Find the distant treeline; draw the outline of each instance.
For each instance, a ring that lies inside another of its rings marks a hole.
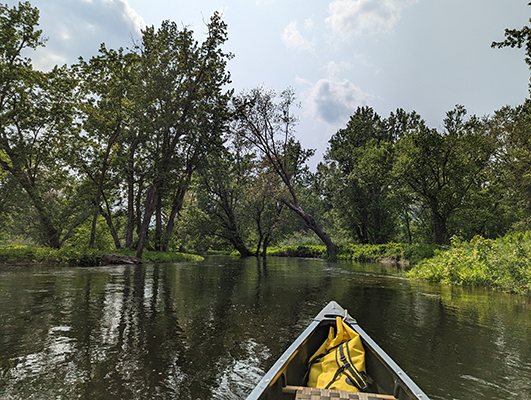
[[[177,250],[195,252],[236,249],[243,256],[265,254],[269,245],[325,245],[330,257],[349,244],[421,243],[447,245],[452,237],[469,240],[478,234],[488,239],[531,229],[531,101],[497,110],[487,117],[469,116],[462,105],[448,111],[440,129],[429,128],[419,114],[400,109],[383,118],[370,107],[357,108],[347,125],[332,136],[322,162],[313,173],[305,165],[315,151],[302,148],[296,137],[295,94],[289,87],[280,94],[261,86],[237,94],[227,88],[231,78],[226,66],[232,55],[221,50],[228,37],[226,24],[216,12],[206,25],[207,35],[203,42],[196,41],[192,31],[169,21],[142,31],[142,40],[130,49],[108,49],[103,43],[97,56],[45,72],[34,70],[30,59],[24,57],[26,50],[45,45],[38,27],[38,10],[26,2],[14,7],[0,6],[0,242],[45,246],[53,248],[132,249],[141,257],[145,248],[160,251]],[[522,46],[526,40],[510,42],[520,31],[510,31],[501,46]]]

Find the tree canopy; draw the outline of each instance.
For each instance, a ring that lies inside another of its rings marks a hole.
[[[97,56],[45,72],[34,69],[31,59],[23,56],[25,50],[44,46],[45,41],[38,27],[39,12],[26,1],[13,7],[0,4],[0,243],[23,242],[53,247],[74,246],[127,248],[141,256],[145,248],[166,251],[237,250],[241,256],[265,255],[269,246],[296,241],[324,245],[332,258],[342,245],[353,243],[376,244],[395,242],[448,244],[451,238],[471,239],[475,235],[493,237],[530,229],[531,159],[531,107],[528,99],[521,105],[504,107],[488,116],[469,116],[461,104],[448,111],[439,129],[429,127],[418,113],[401,109],[382,117],[370,106],[357,107],[345,126],[332,135],[322,161],[313,172],[307,164],[316,151],[304,148],[297,137],[297,99],[291,87],[279,92],[262,85],[234,94],[227,62],[234,56],[224,49],[229,29],[218,12],[207,21],[205,40],[197,41],[193,31],[169,21],[143,29],[141,40],[129,49],[112,49],[102,44]],[[531,66],[531,28],[505,30],[506,41],[492,43],[493,47],[526,47],[526,62]]]

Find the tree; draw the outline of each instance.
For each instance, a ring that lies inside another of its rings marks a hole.
[[[496,158],[496,176],[500,193],[496,202],[497,209],[493,219],[497,222],[497,226],[505,230],[499,234],[504,234],[509,227],[509,223],[513,222],[513,229],[522,230],[528,230],[531,223],[530,215],[531,205],[531,101],[527,98],[523,104],[515,107],[507,106],[495,112],[489,120],[489,126],[499,141]],[[506,221],[500,221],[502,217]]]
[[[269,166],[267,160],[263,159],[255,161],[253,180],[247,194],[247,208],[249,217],[253,220],[256,231],[256,237],[255,252],[256,256],[261,255],[266,258],[268,246],[284,234],[289,224],[289,218],[285,215],[287,209],[284,203],[277,200],[282,193],[280,178]]]
[[[242,154],[238,152],[232,153],[225,148],[220,151],[209,154],[206,162],[200,173],[201,178],[198,196],[200,200],[200,207],[210,219],[211,234],[217,235],[232,244],[242,257],[248,257],[254,254],[248,247],[249,227],[245,220],[245,210],[248,206],[246,194],[250,189],[252,156]]]
[[[402,130],[396,145],[397,157],[394,169],[397,178],[407,185],[414,194],[419,197],[431,213],[435,243],[440,245],[448,243],[448,220],[457,210],[461,208],[466,197],[474,186],[485,182],[483,175],[495,151],[495,140],[490,137],[485,123],[474,116],[465,121],[466,110],[460,105],[448,112],[444,122],[444,131],[440,132],[435,129],[429,129],[421,119],[413,118]]]
[[[315,220],[313,216],[309,214],[301,207],[296,189],[297,180],[307,160],[314,154],[314,150],[304,150],[294,136],[294,128],[297,120],[291,113],[291,108],[294,104],[295,100],[294,92],[289,88],[280,94],[278,101],[276,92],[259,87],[246,93],[242,93],[234,102],[238,118],[233,131],[252,148],[257,150],[267,161],[268,165],[280,178],[287,192],[279,196],[279,200],[300,217],[306,224],[321,240],[326,246],[329,258],[334,257],[339,250],[328,235]]]
[[[520,29],[505,29],[505,40],[501,42],[492,42],[491,47],[494,48],[502,48],[507,47],[516,48],[521,48],[525,46],[525,62],[531,70],[531,27],[525,26]],[[531,3],[527,4],[531,6]],[[530,84],[530,90],[531,88],[531,82]],[[529,21],[531,22],[531,18]]]
[[[40,31],[36,29],[40,12],[25,2],[11,8],[0,4],[0,167],[12,176],[25,193],[35,212],[38,220],[38,240],[47,246],[59,248],[72,231],[72,227],[82,222],[84,218],[83,213],[76,215],[76,206],[71,204],[73,192],[66,193],[75,180],[69,173],[68,166],[62,164],[59,155],[58,137],[73,127],[75,81],[66,67],[54,69],[47,73],[33,70],[31,60],[22,56],[24,49],[34,49],[45,44]]]
[[[493,120],[498,122],[498,129],[502,131],[500,135],[503,165],[506,172],[505,181],[508,185],[510,192],[514,194],[513,198],[518,202],[519,206],[525,210],[520,222],[524,225],[523,229],[527,229],[529,222],[527,215],[530,203],[529,198],[531,193],[529,181],[531,165],[531,158],[529,130],[530,122],[529,117],[531,108],[530,100],[526,99],[523,105],[516,107],[505,107],[495,113]],[[507,47],[516,48],[525,48],[525,55],[524,60],[531,70],[531,27],[525,26],[520,29],[505,29],[505,40],[500,42],[492,42],[491,48],[503,48]],[[531,92],[531,77],[529,87]]]
[[[335,205],[343,211],[342,219],[348,228],[360,243],[385,243],[389,241],[393,233],[394,225],[390,192],[392,187],[391,173],[393,166],[393,144],[394,138],[386,120],[381,119],[371,107],[359,107],[349,121],[346,128],[340,130],[331,137],[325,158],[330,166],[331,175],[329,192]]]
[[[114,245],[117,249],[121,248],[121,243],[114,223],[110,205],[104,192],[104,188],[113,154],[115,164],[118,158],[125,156],[118,152],[124,148],[124,142],[132,123],[132,115],[134,101],[132,94],[135,83],[135,70],[138,65],[138,56],[133,53],[124,53],[123,49],[115,50],[108,50],[102,43],[98,56],[93,57],[86,63],[82,58],[76,67],[78,73],[84,98],[79,107],[84,118],[83,130],[76,135],[75,140],[78,144],[72,164],[77,164],[82,173],[86,174],[95,187],[94,210],[91,232],[89,242],[89,248],[94,248],[97,219],[100,214],[104,217],[114,241]],[[112,188],[116,190],[117,183],[113,182]],[[100,203],[104,197],[105,209]],[[119,165],[115,165],[115,171]]]
[[[168,21],[163,22],[159,30],[149,27],[143,31],[142,43],[137,47],[140,55],[138,114],[139,118],[140,134],[146,137],[145,145],[148,150],[149,177],[137,250],[137,256],[141,257],[153,215],[155,212],[155,247],[162,248],[162,242],[168,243],[173,227],[174,219],[182,207],[184,197],[198,163],[209,147],[218,145],[227,119],[227,105],[231,92],[223,92],[223,88],[229,81],[229,75],[225,70],[227,61],[232,56],[219,49],[227,39],[227,29],[219,14],[214,12],[207,26],[207,36],[202,45],[194,40],[192,31],[188,29],[179,30],[176,24]],[[164,201],[168,202],[169,214],[166,238],[162,239],[162,224]]]
[[[269,169],[267,161],[257,159],[254,153],[247,152],[240,142],[236,140],[226,144],[225,148],[210,152],[206,157],[206,161],[198,172],[199,182],[196,186],[197,206],[205,217],[201,219],[199,230],[204,231],[207,226],[209,236],[216,236],[229,243],[238,251],[242,257],[266,255],[269,244],[279,236],[285,225],[284,212],[286,208],[284,204],[276,200],[276,192],[280,186],[279,177]]]

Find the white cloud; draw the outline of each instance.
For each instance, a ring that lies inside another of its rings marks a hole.
[[[136,32],[139,33],[146,25],[142,17],[132,8],[130,6],[127,0],[105,0],[111,3],[116,4],[121,10],[125,21],[130,21]]]
[[[129,4],[127,0],[55,0],[51,2],[44,0],[34,0],[32,4],[40,9],[40,27],[43,31],[43,35],[49,38],[45,49],[40,49],[35,53],[31,54],[35,68],[43,70],[48,70],[58,63],[75,63],[80,55],[87,59],[98,51],[100,43],[105,43],[108,48],[126,47],[132,45],[132,38],[136,39],[140,38],[140,30],[146,26],[144,21]]]
[[[332,124],[337,124],[344,123],[353,114],[357,107],[365,105],[374,97],[365,92],[346,79],[341,81],[331,78],[319,80],[310,90],[306,99],[307,105],[312,118]]]
[[[328,74],[331,79],[337,80],[342,70],[347,70],[351,69],[351,64],[347,62],[340,62],[339,64],[333,61],[330,61],[327,66]]]
[[[388,31],[392,29],[400,19],[403,8],[410,4],[418,2],[418,0],[334,0],[329,5],[329,16],[326,20],[327,25],[331,28],[334,33],[344,39],[348,39],[354,36],[358,36],[365,32],[370,33],[376,33]]]
[[[287,47],[291,49],[312,51],[314,50],[314,46],[313,42],[306,40],[300,33],[297,28],[297,25],[295,21],[293,21],[286,27],[281,37],[283,42]]]
[[[326,66],[328,77],[320,80],[315,83],[297,76],[296,82],[309,88],[302,94],[307,112],[313,119],[327,123],[336,126],[344,124],[355,111],[357,107],[367,105],[375,96],[365,92],[347,79],[341,79],[340,75],[342,71],[351,70],[352,66],[349,62],[338,62],[330,61]]]
[[[315,28],[312,18],[309,18],[305,20],[305,27],[307,30],[311,30]]]

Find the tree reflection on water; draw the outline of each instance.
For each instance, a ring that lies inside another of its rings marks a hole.
[[[408,280],[392,269],[384,266],[299,259],[268,259],[267,264],[255,259],[242,260],[226,257],[212,257],[200,263],[65,269],[0,270],[0,398],[11,399],[61,398],[140,399],[242,399],[247,395],[265,372],[327,302],[333,299],[349,310],[365,329],[432,398],[521,398],[522,394],[531,396],[531,350],[528,338],[531,334],[530,300],[526,297],[431,285]]]

